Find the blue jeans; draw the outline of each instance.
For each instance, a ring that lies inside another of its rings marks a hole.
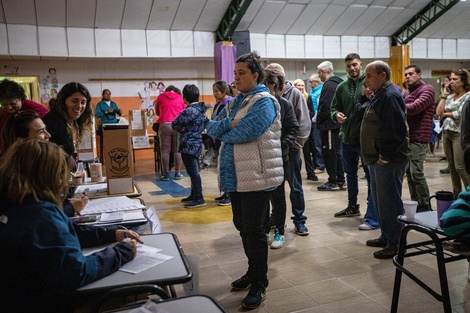
[[[381,227],[380,226],[377,208],[372,198],[371,193],[370,171],[368,166],[363,165],[364,170],[367,182],[368,189],[367,196],[367,208],[366,212],[364,216],[364,222],[372,227],[377,228]]]
[[[293,220],[294,224],[301,223],[305,223],[307,217],[303,215],[305,208],[305,203],[302,185],[301,172],[302,163],[299,150],[291,150],[289,153],[289,159],[287,162],[287,167],[285,171],[285,177],[290,187],[290,199],[292,207],[292,213],[294,216],[290,218]]]
[[[360,154],[360,144],[348,144],[341,142],[342,150],[342,159],[344,170],[346,174],[347,189],[348,195],[348,204],[353,206],[357,205],[358,187],[358,165]]]
[[[369,166],[371,186],[371,193],[373,201],[377,206],[381,230],[381,234],[380,239],[385,242],[387,248],[397,251],[401,232],[403,225],[397,221],[397,217],[404,213],[403,203],[401,198],[402,194],[403,179],[407,163],[397,163],[391,162],[386,164],[381,165],[374,163]]]
[[[181,154],[184,165],[185,165],[186,171],[190,177],[191,181],[191,195],[195,200],[199,200],[203,198],[202,189],[202,183],[201,178],[199,172],[199,168],[198,159],[196,156],[189,154]]]

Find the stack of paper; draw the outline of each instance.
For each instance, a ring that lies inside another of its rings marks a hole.
[[[108,213],[112,212],[125,211],[139,209],[145,209],[144,205],[125,196],[120,196],[118,197],[109,197],[97,199],[90,200],[83,210],[79,213],[83,215],[92,214]]]

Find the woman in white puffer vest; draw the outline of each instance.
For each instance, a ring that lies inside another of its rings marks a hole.
[[[264,224],[269,213],[269,200],[272,191],[281,184],[284,178],[280,136],[281,136],[280,108],[277,100],[269,93],[269,89],[262,84],[264,73],[257,54],[253,52],[242,55],[237,59],[235,67],[235,82],[240,93],[231,101],[225,107],[215,120],[208,121],[206,125],[207,134],[222,141],[222,145],[220,150],[219,175],[220,189],[229,192],[231,196],[234,226],[239,230],[249,267],[247,273],[232,283],[232,288],[236,290],[245,290],[249,288],[249,292],[242,302],[243,308],[257,308],[266,297],[266,288],[268,284],[267,271],[268,246],[264,232]]]

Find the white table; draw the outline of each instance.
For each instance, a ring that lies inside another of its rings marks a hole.
[[[173,258],[155,266],[136,274],[132,274],[120,271],[118,271],[108,276],[75,290],[77,295],[89,292],[102,292],[125,286],[145,284],[155,284],[164,287],[185,283],[191,280],[192,274],[186,259],[176,235],[169,233],[159,233],[161,234],[147,235],[141,237],[145,245],[161,249],[160,253],[172,256]],[[173,290],[171,290],[172,296],[176,296]]]

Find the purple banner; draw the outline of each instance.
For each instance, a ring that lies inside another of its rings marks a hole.
[[[230,42],[217,42],[214,47],[215,51],[214,56],[215,54],[215,62],[216,80],[223,80],[230,84],[234,79],[234,72],[236,57],[236,47]]]

